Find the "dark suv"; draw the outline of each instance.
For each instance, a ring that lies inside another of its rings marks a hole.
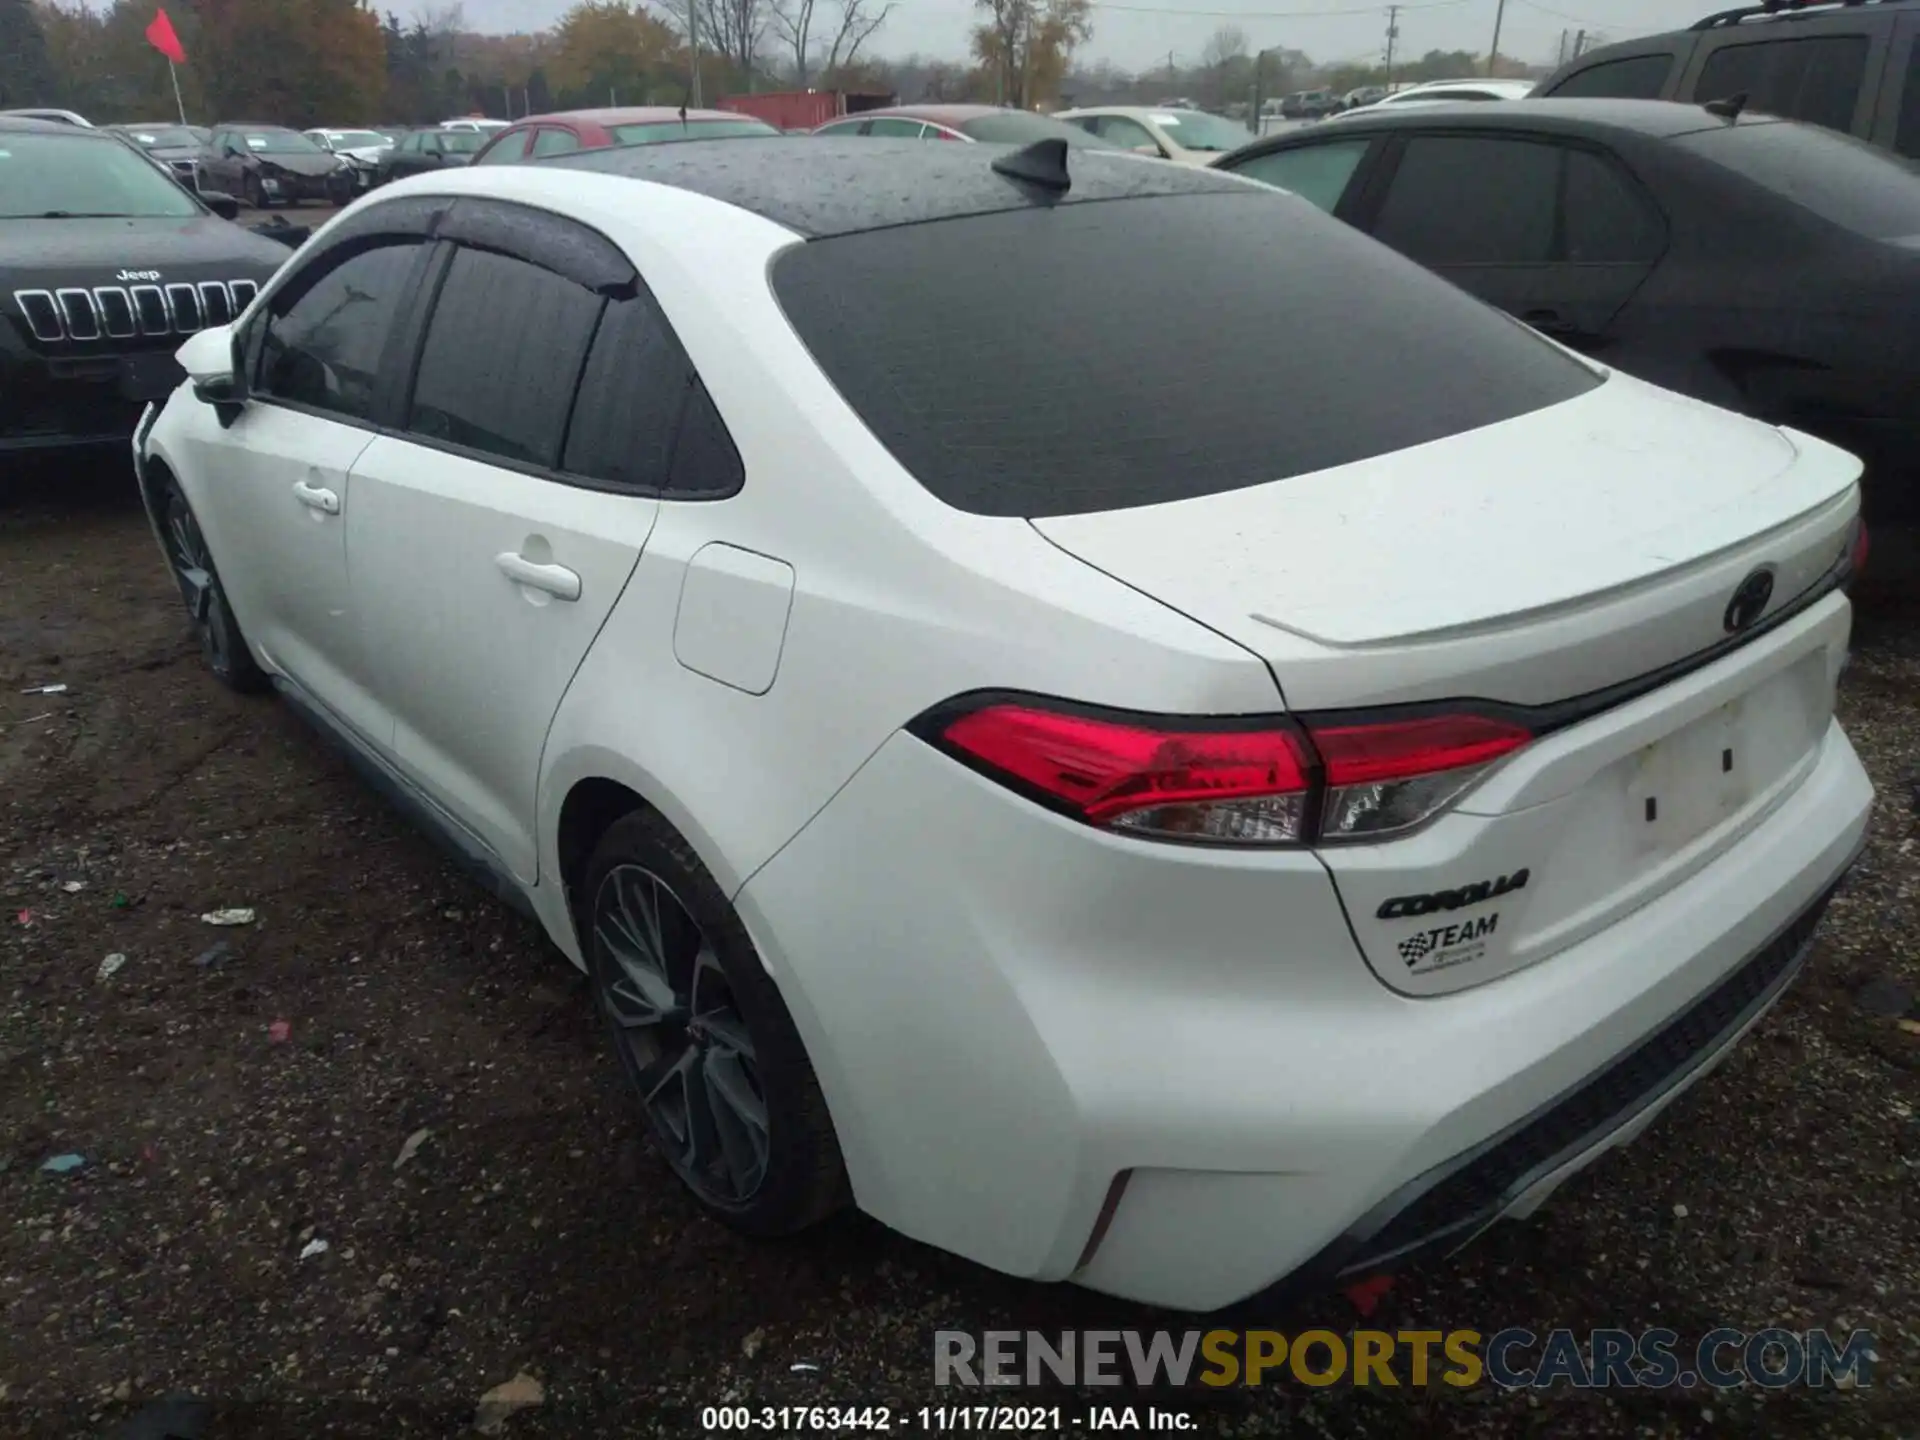
[[[1534,97],[1662,99],[1701,103],[1744,95],[1749,108],[1842,131],[1910,158],[1920,158],[1920,0],[1837,0],[1833,3],[1809,3],[1805,0],[1770,0],[1705,18],[1688,29],[1618,43],[1583,54],[1541,83]]]

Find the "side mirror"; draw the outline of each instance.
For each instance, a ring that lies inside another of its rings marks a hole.
[[[199,190],[200,199],[219,217],[229,221],[235,220],[239,212],[239,201],[231,195],[219,190]]]
[[[237,356],[235,339],[231,325],[206,328],[190,336],[176,352],[176,358],[186,373],[196,398],[213,407],[223,428],[232,425],[247,400],[243,372]]]

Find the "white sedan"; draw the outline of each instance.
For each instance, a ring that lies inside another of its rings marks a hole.
[[[1344,116],[1412,106],[1460,102],[1508,101],[1526,98],[1536,88],[1537,82],[1531,79],[1464,79],[1416,83],[1397,90],[1374,102],[1341,112],[1329,119],[1338,119]]]
[[[1872,788],[1831,711],[1848,639],[1860,463],[1829,445],[1675,396],[1576,357],[1290,195],[1215,172],[1081,150],[774,138],[617,149],[411,178],[358,201],[321,228],[238,319],[181,347],[189,379],[133,441],[143,499],[214,674],[237,688],[275,687],[582,966],[637,1104],[677,1176],[716,1216],[758,1234],[793,1232],[851,1201],[890,1226],[1004,1271],[1192,1309],[1370,1275],[1531,1210],[1566,1176],[1634,1134],[1753,1027],[1802,966],[1813,927],[1863,839]]]
[[[1224,154],[1252,142],[1256,137],[1246,127],[1219,116],[1193,109],[1109,106],[1079,108],[1058,112],[1055,118],[1075,125],[1115,145],[1138,153],[1196,166],[1208,166]]]

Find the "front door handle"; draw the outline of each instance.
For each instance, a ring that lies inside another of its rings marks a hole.
[[[580,598],[582,587],[579,575],[563,566],[533,562],[514,552],[502,552],[496,556],[496,563],[500,570],[516,583],[545,593],[563,601],[574,602]]]
[[[312,486],[302,480],[292,485],[295,496],[303,505],[327,515],[338,515],[341,510],[341,503],[337,493],[329,489]]]

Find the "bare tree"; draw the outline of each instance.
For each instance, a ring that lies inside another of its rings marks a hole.
[[[829,75],[841,68],[852,65],[862,44],[884,23],[896,5],[886,2],[875,11],[872,0],[838,0],[836,24],[818,10],[818,0],[772,0],[772,25],[792,54],[796,83],[804,88],[814,74]],[[830,35],[823,53],[816,43],[819,37]]]
[[[751,84],[759,45],[767,30],[769,19],[767,0],[689,0],[699,4],[702,41],[725,57],[738,73],[743,83]]]
[[[1203,66],[1210,71],[1218,71],[1231,64],[1234,60],[1246,57],[1250,51],[1250,43],[1246,32],[1236,25],[1223,25],[1216,29],[1206,43],[1201,56]]]

